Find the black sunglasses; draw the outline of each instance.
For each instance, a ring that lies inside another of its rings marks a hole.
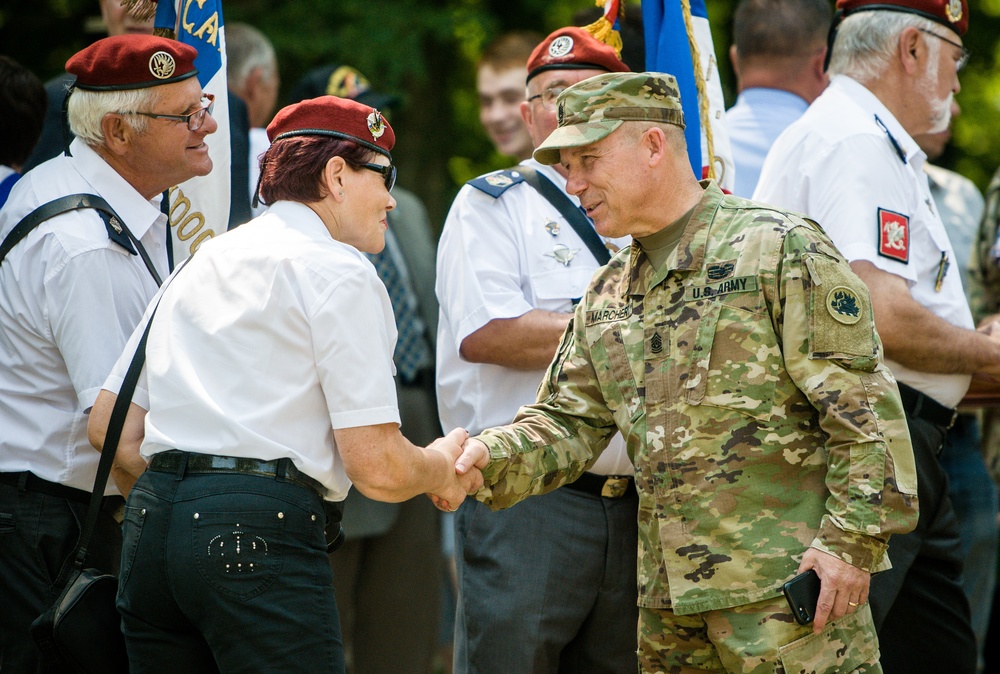
[[[387,191],[391,191],[395,184],[397,176],[397,171],[395,166],[391,164],[387,165],[383,165],[372,163],[358,164],[357,166],[382,174]]]

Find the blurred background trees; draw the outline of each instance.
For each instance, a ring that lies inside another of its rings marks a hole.
[[[507,166],[509,159],[497,156],[480,128],[474,84],[475,63],[484,46],[497,35],[511,29],[530,29],[545,33],[572,22],[576,13],[593,8],[591,0],[287,0],[224,0],[225,21],[246,21],[266,33],[277,50],[282,82],[279,101],[283,104],[292,87],[309,68],[332,63],[351,64],[367,76],[378,90],[401,95],[403,102],[391,120],[399,138],[395,156],[400,168],[400,183],[418,193],[426,203],[436,227],[440,228],[454,194],[464,181],[487,170]],[[962,75],[962,91],[957,98],[964,112],[955,124],[953,145],[939,163],[967,175],[983,190],[1000,161],[1000,77],[995,66],[1000,58],[1000,0],[972,0],[970,30],[964,40],[974,57]],[[5,4],[0,11],[0,52],[16,58],[46,80],[62,72],[66,58],[102,35],[98,0],[32,0]],[[736,98],[728,56],[734,0],[706,0],[728,108]],[[628,0],[626,22],[641,19],[640,3]]]

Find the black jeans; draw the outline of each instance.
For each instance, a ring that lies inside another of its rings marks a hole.
[[[122,617],[132,674],[151,672],[198,674],[204,672],[308,672],[343,674],[344,668],[342,640],[324,534],[325,517],[320,495],[306,487],[268,477],[234,474],[176,474],[147,471],[138,479],[126,505],[118,607]]]

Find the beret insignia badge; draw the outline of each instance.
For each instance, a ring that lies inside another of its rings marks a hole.
[[[962,19],[963,15],[961,0],[949,0],[949,1],[945,9],[947,17],[952,23],[956,23]]]
[[[557,58],[564,56],[571,52],[574,44],[574,41],[572,37],[563,35],[557,38],[550,44],[548,52],[550,57]]]
[[[374,139],[377,140],[384,134],[386,127],[386,123],[384,118],[380,112],[377,109],[370,113],[366,119],[368,128]]]
[[[157,51],[149,58],[149,69],[151,74],[158,79],[167,79],[171,77],[175,71],[176,67],[175,61],[172,55],[164,51]]]

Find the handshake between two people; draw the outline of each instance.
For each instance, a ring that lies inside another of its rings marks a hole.
[[[486,467],[489,460],[489,453],[486,445],[480,441],[470,438],[466,429],[456,428],[443,437],[428,445],[426,449],[441,453],[447,460],[447,467],[445,479],[441,487],[427,494],[437,508],[446,512],[454,512],[468,495],[472,494],[483,486],[483,476],[481,470]]]

